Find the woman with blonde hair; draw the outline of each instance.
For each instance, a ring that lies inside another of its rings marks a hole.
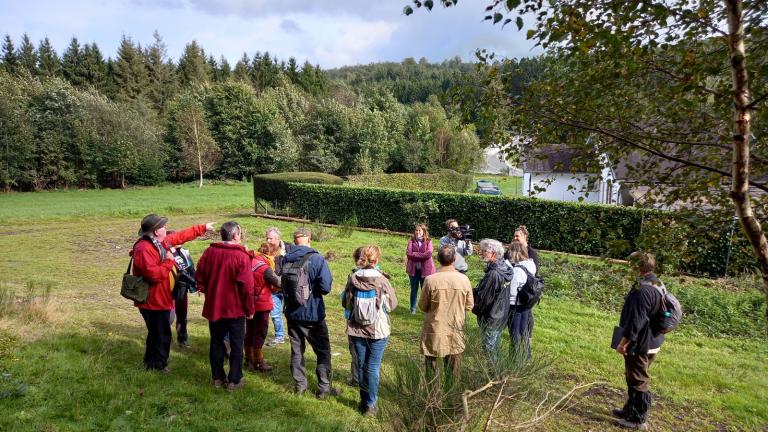
[[[358,408],[361,413],[372,416],[378,414],[377,400],[381,363],[391,330],[389,312],[395,309],[397,305],[395,292],[386,276],[375,268],[381,257],[381,249],[376,244],[362,247],[357,264],[358,269],[349,276],[345,289],[343,305],[350,312],[347,324],[347,333],[350,337],[358,358],[358,379],[361,399]]]
[[[418,296],[419,288],[423,288],[425,278],[436,272],[432,258],[433,250],[433,245],[429,235],[428,228],[426,224],[421,223],[416,225],[413,236],[409,239],[406,250],[406,271],[409,277],[410,283],[410,313],[415,315]]]

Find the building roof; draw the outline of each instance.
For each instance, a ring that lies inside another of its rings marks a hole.
[[[540,173],[575,173],[580,172],[585,173],[596,174],[600,173],[600,163],[599,158],[595,153],[585,154],[580,150],[575,149],[563,144],[553,144],[534,149],[523,157],[523,169],[525,172]]]

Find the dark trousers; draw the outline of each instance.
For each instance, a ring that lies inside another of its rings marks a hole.
[[[245,316],[240,318],[222,319],[215,321],[209,321],[210,341],[210,345],[209,356],[211,365],[212,377],[215,380],[227,380],[232,383],[239,383],[243,376],[242,370],[243,364],[243,348],[245,328]],[[224,342],[224,337],[228,333],[231,349],[229,360],[229,374],[225,376],[224,365],[224,360],[226,352],[226,348]]]
[[[630,413],[629,420],[641,423],[646,421],[648,411],[651,405],[651,397],[649,390],[650,377],[647,371],[655,358],[656,354],[642,354],[638,355],[625,355],[625,375],[628,391],[628,400],[625,409]]]
[[[143,318],[148,331],[145,352],[143,362],[146,369],[151,370],[163,370],[168,364],[172,334],[170,326],[170,310],[160,311],[139,308],[140,312]]]
[[[350,369],[350,378],[347,382],[353,385],[359,385],[359,370],[357,350],[356,350],[351,336],[348,335],[348,346],[351,358]]]
[[[531,351],[530,342],[532,326],[532,310],[524,308],[520,306],[510,306],[509,318],[507,324],[510,336],[514,349],[519,353],[524,354],[531,359]]]
[[[331,353],[328,329],[325,320],[317,322],[308,322],[288,320],[288,334],[291,346],[291,371],[297,391],[303,391],[307,389],[307,380],[304,354],[307,341],[314,351],[317,358],[316,372],[318,380],[318,391],[322,393],[330,391],[332,375],[331,362]]]
[[[170,313],[170,322],[175,321],[175,327],[177,335],[177,343],[183,343],[188,341],[187,321],[188,313],[188,294],[186,291],[182,300],[175,300],[174,303],[175,310]]]
[[[257,349],[262,348],[265,342],[268,330],[269,320],[271,311],[257,311],[251,319],[246,320],[246,326],[244,347],[249,348],[255,348]]]
[[[410,289],[410,308],[412,312],[416,309],[418,297],[419,288],[423,286],[425,278],[421,277],[422,273],[421,269],[415,270],[415,274],[412,276],[409,275]]]
[[[443,362],[444,368],[448,374],[447,376],[457,379],[459,377],[461,364],[461,353],[450,355],[443,357]],[[425,363],[427,375],[428,377],[434,376],[437,368],[437,357],[425,356]]]

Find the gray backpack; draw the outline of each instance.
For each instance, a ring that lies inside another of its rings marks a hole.
[[[309,259],[316,252],[309,252],[298,261],[294,262],[283,261],[281,281],[281,288],[283,291],[286,302],[293,305],[304,306],[307,302],[311,294],[311,289],[308,270],[309,266]]]
[[[682,308],[680,303],[673,294],[670,293],[662,282],[661,286],[651,284],[661,295],[661,303],[658,311],[651,319],[651,328],[657,333],[666,334],[677,328],[682,318]]]

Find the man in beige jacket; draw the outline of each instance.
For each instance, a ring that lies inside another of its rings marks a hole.
[[[453,268],[457,250],[451,245],[445,245],[438,250],[438,258],[441,268],[435,273],[426,278],[418,305],[425,315],[421,336],[421,351],[424,355],[427,371],[435,371],[438,356],[442,357],[446,368],[450,370],[453,377],[457,376],[460,368],[460,357],[465,348],[463,328],[465,321],[466,312],[473,309],[473,299],[472,290],[468,277]]]

